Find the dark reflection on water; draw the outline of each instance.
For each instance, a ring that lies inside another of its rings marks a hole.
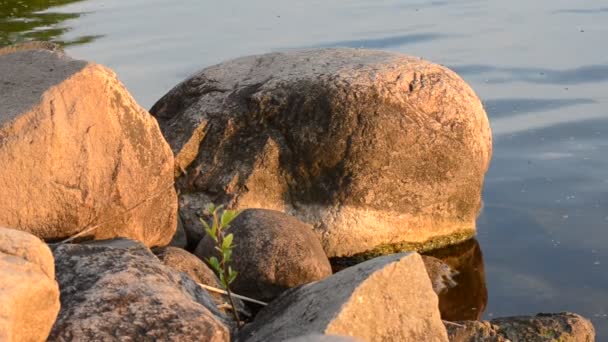
[[[592,104],[597,102],[593,100],[585,98],[571,98],[549,99],[537,99],[515,98],[509,98],[505,99],[496,99],[484,101],[484,107],[490,118],[496,118],[508,116],[517,113],[522,113],[541,112],[560,108],[585,104]]]
[[[473,239],[461,244],[430,252],[424,254],[432,256],[441,260],[458,272],[454,279],[458,285],[443,292],[439,296],[439,304],[441,315],[444,320],[454,321],[465,320],[476,320],[480,319],[486,307],[488,300],[488,290],[487,292],[483,258],[480,246],[477,240]]]
[[[98,35],[92,35],[82,36],[75,39],[66,41],[60,37],[71,29],[63,24],[65,21],[78,18],[82,13],[62,13],[50,10],[51,7],[64,5],[80,1],[82,0],[52,0],[48,1],[0,0],[0,46],[4,46],[16,43],[33,40],[44,41],[52,41],[64,45],[71,45],[88,43],[99,37]]]
[[[439,39],[444,37],[444,35],[433,33],[416,33],[414,34],[400,35],[371,39],[352,40],[332,42],[324,44],[315,45],[316,48],[331,47],[345,47],[358,48],[381,49],[428,41]]]
[[[601,64],[597,65],[585,65],[574,68],[566,69],[532,68],[524,67],[504,67],[488,65],[457,65],[449,67],[461,75],[498,74],[495,76],[491,76],[487,77],[486,83],[495,84],[514,82],[526,82],[540,84],[558,84],[569,85],[595,83],[608,81],[608,64]]]

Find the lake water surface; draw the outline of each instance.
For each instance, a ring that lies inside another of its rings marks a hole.
[[[478,221],[478,245],[465,247],[485,282],[488,303],[474,303],[479,296],[479,276],[468,276],[475,285],[461,287],[451,295],[464,302],[457,311],[470,310],[485,318],[543,312],[574,311],[592,319],[598,333],[598,341],[608,341],[608,1],[592,0],[511,0],[393,1],[385,0],[312,0],[308,1],[266,0],[245,1],[169,0],[0,1],[0,45],[26,39],[49,39],[66,42],[71,56],[99,62],[113,68],[140,103],[148,108],[172,87],[199,69],[238,56],[293,48],[346,46],[378,49],[408,53],[448,66],[458,72],[476,91],[484,102],[494,132],[494,157],[485,181],[483,210]],[[63,5],[48,9],[37,2]]]

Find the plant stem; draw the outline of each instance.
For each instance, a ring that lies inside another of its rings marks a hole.
[[[232,312],[235,319],[239,328],[241,324],[236,306],[233,299],[231,291],[229,287],[229,275],[227,266],[222,251],[218,251],[219,255],[220,264],[223,274],[223,284],[222,284],[225,288],[232,308]],[[218,245],[220,249],[223,244],[224,237],[222,229],[222,225],[220,221],[218,221],[217,211],[216,209],[213,213],[214,222],[217,222],[217,233]]]
[[[230,286],[226,286],[226,289],[230,303],[232,307],[232,311],[236,321],[238,327],[241,327],[241,322],[238,315],[238,312],[235,305],[231,291],[229,287]],[[227,273],[225,272],[224,272],[225,274]]]

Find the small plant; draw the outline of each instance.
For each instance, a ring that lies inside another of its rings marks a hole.
[[[218,257],[213,256],[207,259],[208,263],[219,276],[221,285],[223,286],[227,293],[235,320],[240,327],[241,323],[229,285],[236,279],[238,273],[230,266],[233,248],[233,233],[226,234],[226,231],[229,227],[230,222],[237,217],[238,212],[234,210],[224,210],[222,205],[218,206],[211,204],[207,207],[207,211],[211,218],[211,222],[207,223],[205,219],[199,218],[207,235],[213,239],[215,243],[215,249],[218,253]]]

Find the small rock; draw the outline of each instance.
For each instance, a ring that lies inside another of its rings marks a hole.
[[[59,289],[55,276],[53,255],[47,245],[33,235],[20,231],[0,227],[0,341],[6,342],[37,341],[46,341],[60,308]]]
[[[331,275],[331,266],[316,235],[311,227],[295,218],[277,211],[261,209],[249,209],[241,212],[231,224],[228,232],[234,234],[234,246],[232,267],[239,273],[232,286],[232,290],[236,293],[264,301],[270,301],[289,288],[319,280]],[[200,243],[195,252],[198,257],[204,260],[217,254],[213,240],[207,235]]]
[[[521,316],[500,318],[489,321],[465,321],[446,324],[449,336],[451,342],[476,342],[480,341],[501,342],[550,342],[554,341],[573,342],[595,342],[595,331],[591,322],[577,314],[565,312],[554,314],[539,314],[535,316]]]
[[[112,71],[100,65],[70,58],[51,45],[32,43],[3,49],[0,56],[0,162],[2,169],[0,176],[0,225],[28,232],[44,240],[55,240],[67,238],[90,228],[83,238],[103,239],[117,237],[128,237],[142,242],[148,246],[167,245],[175,232],[177,211],[177,198],[173,183],[173,155],[162,135],[156,120],[137,104]]]
[[[48,341],[107,341],[111,340],[132,341],[152,341],[156,340],[173,341],[206,341],[221,342],[230,340],[229,320],[216,307],[209,295],[185,274],[165,266],[143,245],[131,240],[119,239],[83,244],[63,244],[54,249],[57,268],[57,277],[60,285],[62,308]]]
[[[350,336],[366,341],[448,341],[446,331],[440,317],[437,297],[433,290],[420,255],[416,253],[404,253],[372,259],[339,272],[323,280],[298,287],[284,293],[260,312],[252,324],[245,327],[239,335],[239,341],[253,342],[260,341],[279,341],[309,334],[325,334]]]

